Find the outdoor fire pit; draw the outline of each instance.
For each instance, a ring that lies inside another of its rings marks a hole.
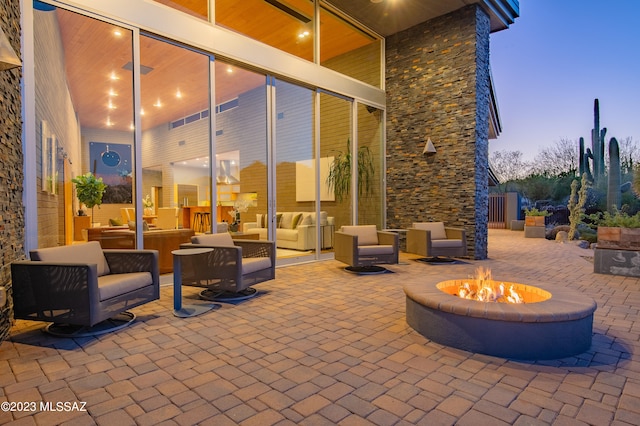
[[[469,286],[469,280],[451,280],[434,283],[411,283],[404,286],[406,297],[406,319],[408,324],[425,337],[437,343],[473,352],[508,358],[533,360],[566,358],[584,352],[591,347],[593,315],[597,305],[594,300],[570,289],[554,287],[553,291],[541,287],[509,282],[499,282],[485,279],[483,283],[492,286],[494,293],[490,302],[466,299],[461,297],[471,287],[471,293],[488,293],[492,291],[480,291],[484,286],[473,284]],[[516,292],[521,300],[517,303],[507,303],[506,298]]]

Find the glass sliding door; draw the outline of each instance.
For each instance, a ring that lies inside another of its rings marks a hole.
[[[348,99],[324,92],[320,92],[320,135],[321,179],[321,210],[326,211],[329,218],[328,226],[322,229],[326,247],[332,247],[333,232],[339,230],[341,226],[353,224],[352,181],[352,152],[353,147],[352,136],[352,101]]]
[[[267,241],[270,224],[267,218],[270,195],[268,174],[267,141],[267,95],[266,76],[220,60],[215,60],[215,156],[216,176],[214,180],[215,188],[217,222],[225,222],[233,238],[260,239]]]
[[[358,224],[376,224],[380,230],[385,227],[383,210],[383,173],[384,169],[383,140],[383,111],[361,103],[357,103],[357,127],[358,143],[357,147],[358,177]]]
[[[111,221],[120,217],[120,205],[131,201],[133,172],[132,161],[134,138],[130,126],[133,120],[133,74],[127,65],[133,62],[133,35],[132,31],[113,24],[36,2],[34,11],[35,81],[37,131],[37,157],[35,166],[37,170],[38,216],[38,247],[47,247],[88,240],[91,226],[109,226]],[[91,207],[91,202],[79,199],[76,186],[71,179],[89,173],[101,179],[107,186],[99,207]]]
[[[210,232],[212,224],[212,186],[210,161],[211,141],[211,119],[209,103],[210,85],[210,56],[148,36],[140,36],[140,42],[142,155],[142,187],[136,196],[142,199],[144,225],[164,229],[191,228],[200,233]]]
[[[276,201],[275,237],[277,242],[279,263],[293,262],[305,257],[316,256],[317,226],[320,221],[316,213],[316,158],[313,126],[315,92],[307,88],[276,79],[275,84],[275,109],[272,113],[275,138],[274,155],[275,159]]]

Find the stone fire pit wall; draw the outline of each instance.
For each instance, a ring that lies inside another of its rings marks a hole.
[[[472,352],[507,358],[530,360],[557,359],[577,355],[589,349],[591,345],[592,335],[593,314],[597,306],[594,300],[570,289],[562,288],[551,290],[537,286],[553,294],[550,299],[542,302],[523,304],[489,303],[463,299],[443,292],[437,287],[437,283],[423,283],[412,283],[404,286],[406,297],[406,319],[408,324],[425,337],[437,343]]]

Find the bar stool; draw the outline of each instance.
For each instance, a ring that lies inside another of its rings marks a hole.
[[[211,212],[194,212],[194,224],[193,228],[195,232],[205,233],[210,230],[211,224]]]

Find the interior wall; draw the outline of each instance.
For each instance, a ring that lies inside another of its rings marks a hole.
[[[36,144],[37,160],[35,166],[37,171],[38,227],[38,247],[49,247],[64,244],[64,188],[63,181],[67,182],[74,176],[64,176],[62,162],[67,161],[57,154],[64,152],[68,152],[68,159],[77,162],[67,169],[73,174],[80,169],[78,125],[67,82],[64,66],[64,51],[60,37],[60,32],[55,12],[34,11],[34,44],[36,60],[39,65],[35,68],[36,118],[36,141],[29,141]],[[42,121],[46,121],[47,136],[55,135],[59,149],[55,157],[57,161],[57,194],[42,191]]]
[[[447,15],[429,21],[389,37],[386,42],[387,132],[387,228],[406,228],[419,221],[443,221],[448,226],[464,227],[466,231],[469,255],[477,259],[487,258],[488,183],[489,45],[489,18],[478,5],[470,5]],[[427,138],[431,139],[437,151],[433,156],[424,156],[423,151]]]

